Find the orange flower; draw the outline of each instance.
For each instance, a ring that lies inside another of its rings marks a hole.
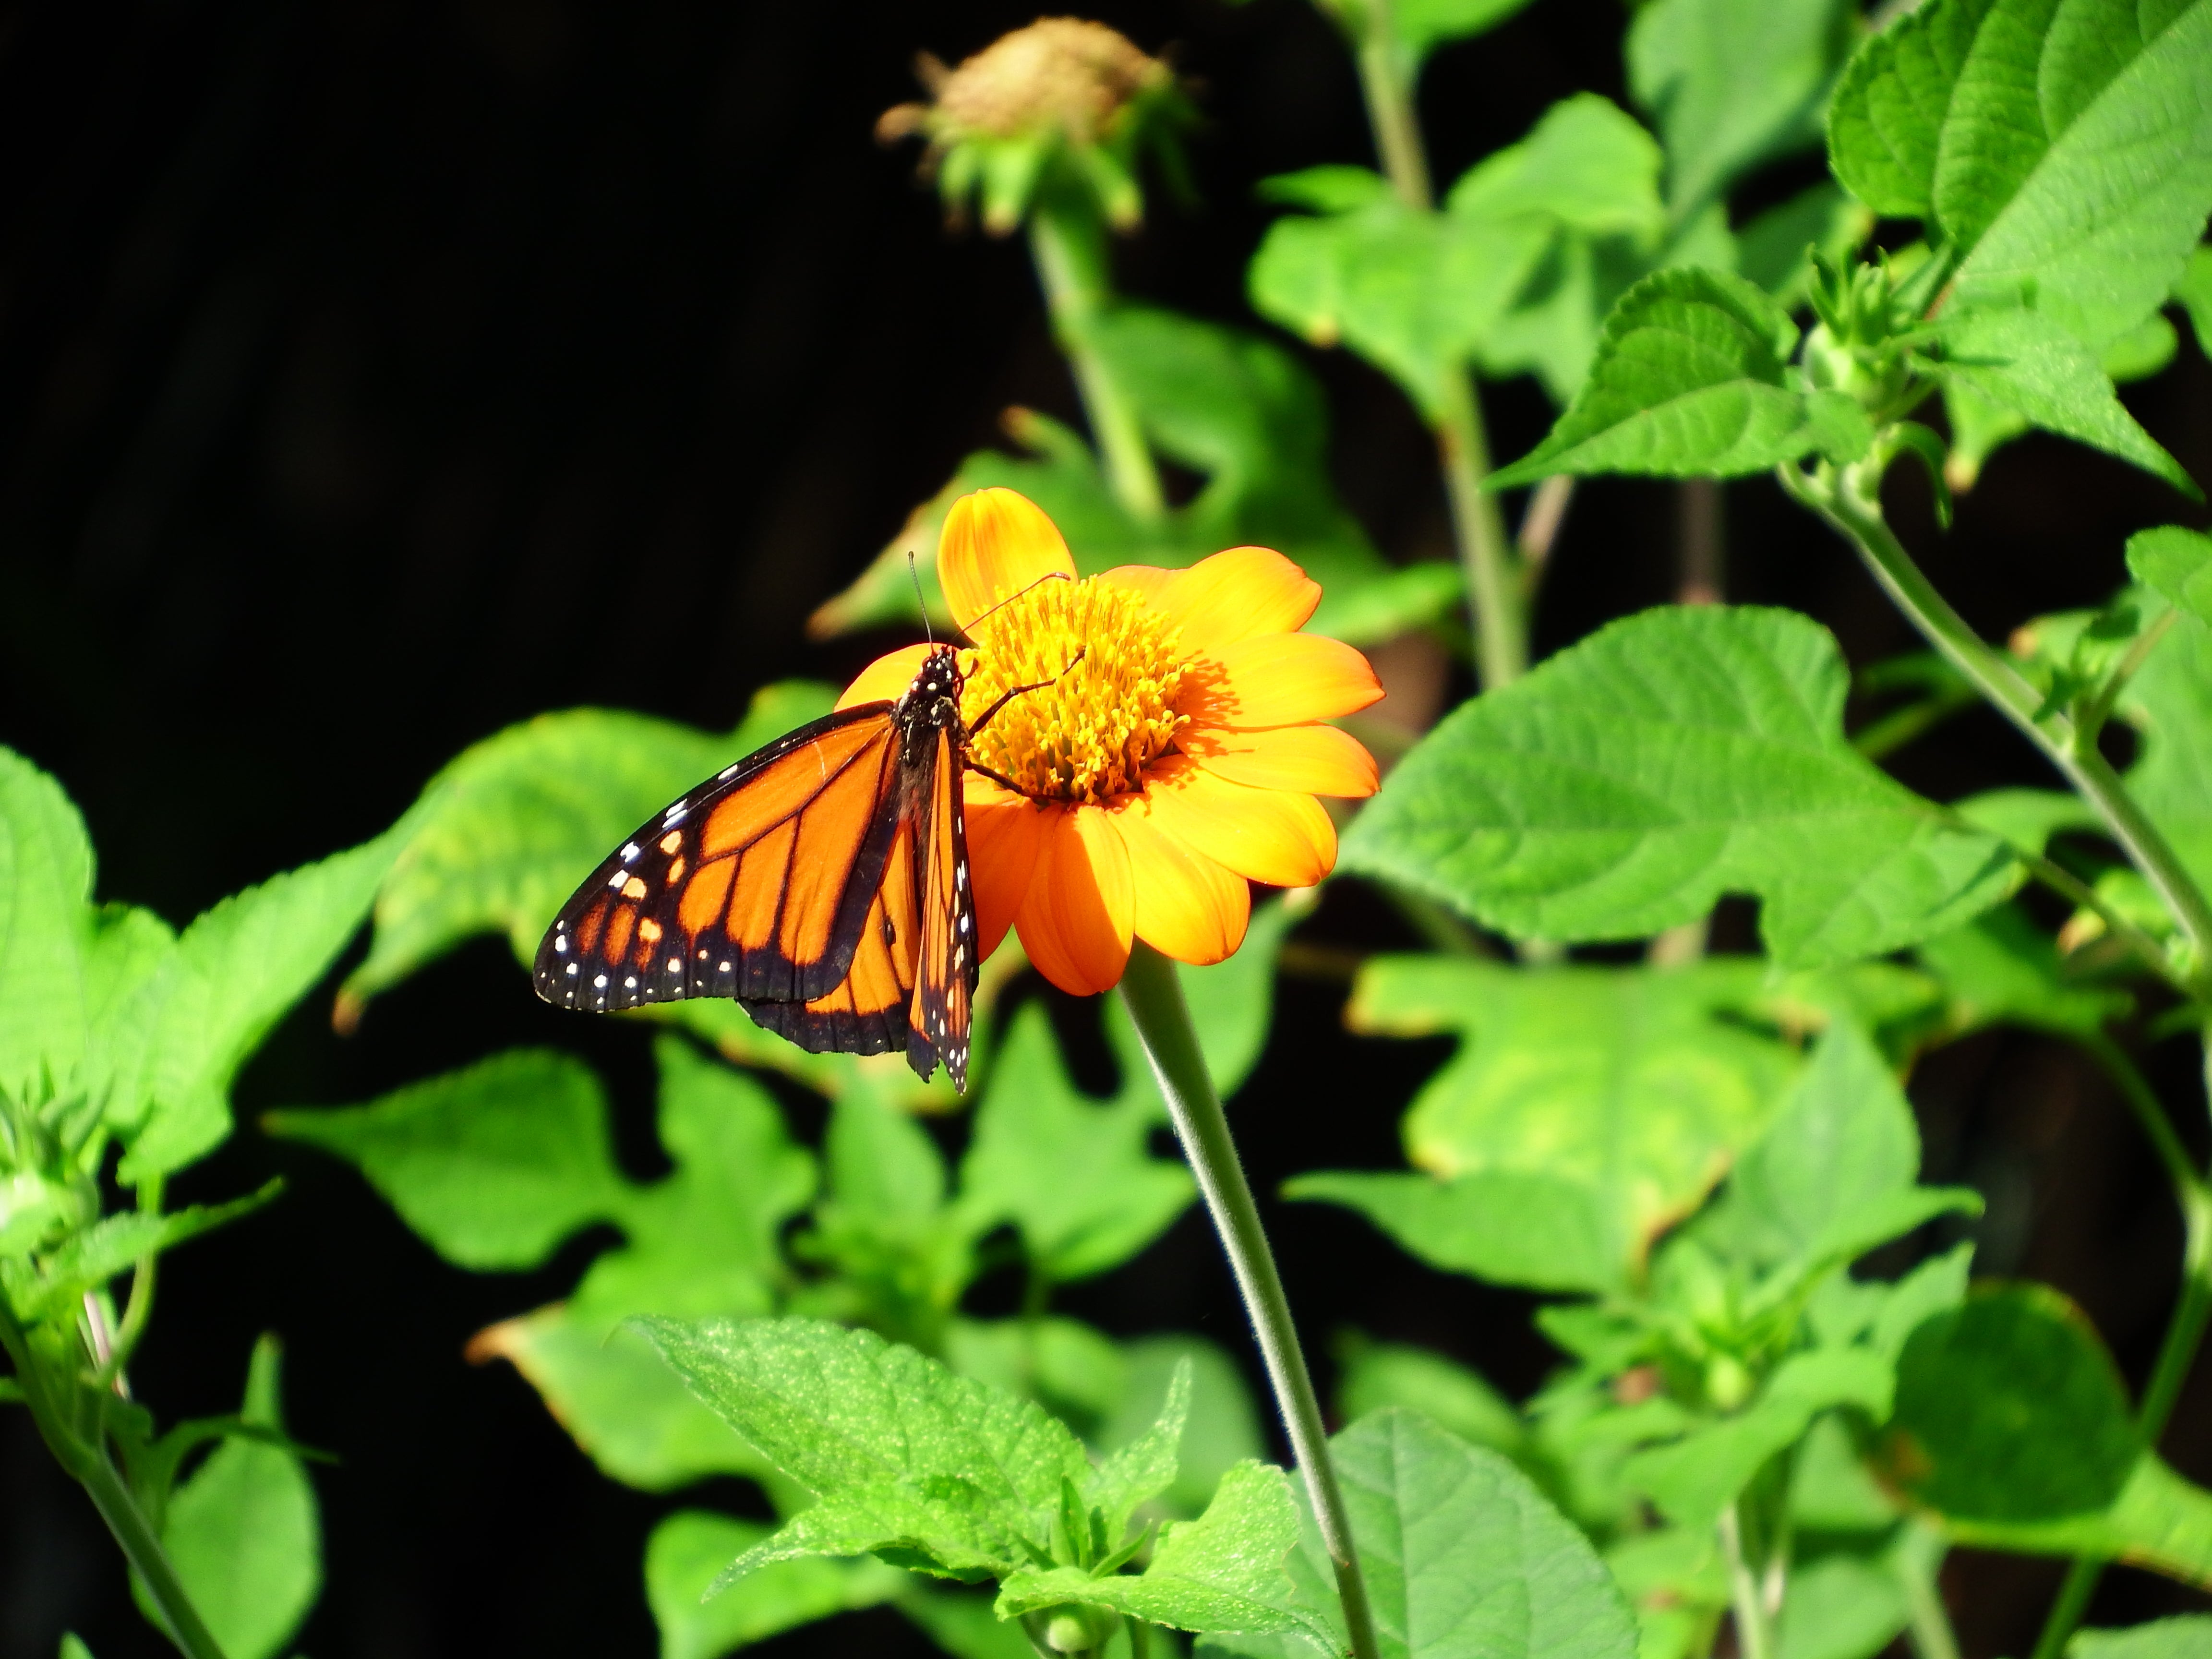
[[[1319,601],[1321,588],[1281,554],[1255,546],[1228,550],[1182,571],[1129,565],[1080,580],[1061,535],[1043,511],[1013,490],[996,487],[961,497],[948,513],[939,544],[939,576],[952,614],[972,640],[962,711],[972,726],[1010,687],[1047,684],[1012,697],[971,738],[971,760],[1015,786],[1012,791],[975,767],[966,772],[964,805],[982,954],[987,957],[1014,927],[1030,958],[1052,982],[1076,994],[1102,992],[1119,981],[1135,937],[1187,963],[1216,963],[1238,948],[1249,919],[1249,880],[1285,887],[1310,886],[1333,867],[1335,830],[1316,796],[1365,797],[1377,787],[1376,765],[1358,741],[1322,721],[1368,707],[1383,694],[1366,659],[1340,641],[1297,633]],[[898,696],[912,681],[926,647],[915,645],[878,659],[854,680],[838,706]]]

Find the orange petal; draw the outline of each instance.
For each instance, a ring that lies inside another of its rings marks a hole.
[[[1107,807],[1107,817],[1127,844],[1133,891],[1133,926],[1136,935],[1167,955],[1195,966],[1222,962],[1241,945],[1249,921],[1251,899],[1248,882],[1161,828],[1146,796],[1127,796]]]
[[[1086,805],[1048,808],[1040,858],[1015,923],[1026,953],[1047,980],[1076,995],[1103,992],[1119,981],[1132,945],[1133,897],[1129,860],[1125,843],[1100,808]]]
[[[1297,565],[1273,549],[1242,546],[1218,553],[1174,575],[1156,601],[1181,627],[1184,646],[1198,653],[1212,654],[1248,638],[1264,634],[1296,632],[1311,615],[1322,597],[1322,588]]]
[[[1146,788],[1158,827],[1235,873],[1272,885],[1301,887],[1314,884],[1333,867],[1336,854],[1335,830],[1326,812],[1310,795],[1251,787],[1224,779],[1186,757],[1172,757],[1150,769]]]
[[[862,703],[880,701],[894,701],[909,688],[931,647],[922,642],[895,650],[871,662],[846,689],[835,705],[841,711]]]
[[[939,539],[938,575],[949,607],[963,630],[996,605],[1049,575],[1075,576],[1075,566],[1060,532],[1042,509],[1013,489],[994,486],[958,498],[948,512]]]
[[[999,948],[1031,886],[1045,836],[1047,818],[1034,805],[971,773],[964,779],[963,809],[979,937],[977,961],[985,960]]]
[[[1245,729],[1287,726],[1351,714],[1377,702],[1384,694],[1369,662],[1358,651],[1331,638],[1271,632],[1248,639],[1212,654],[1218,675],[1199,675],[1200,688],[1182,709],[1200,725]]]
[[[1184,732],[1178,745],[1218,776],[1251,787],[1335,797],[1362,798],[1374,794],[1378,786],[1378,771],[1373,757],[1357,739],[1338,727],[1315,724],[1244,731],[1202,728]]]

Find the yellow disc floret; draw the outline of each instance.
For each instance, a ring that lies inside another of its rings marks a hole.
[[[1170,746],[1185,720],[1174,708],[1192,667],[1181,648],[1178,629],[1129,587],[1087,580],[1044,581],[1008,602],[971,630],[981,647],[963,699],[963,714],[972,723],[1014,686],[1036,686],[1008,700],[970,741],[973,759],[1034,799],[1097,803],[1143,787],[1145,769]]]

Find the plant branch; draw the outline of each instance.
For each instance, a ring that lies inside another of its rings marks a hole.
[[[1038,201],[1030,217],[1031,254],[1048,307],[1056,341],[1070,362],[1111,489],[1121,507],[1139,520],[1157,521],[1164,513],[1164,495],[1134,403],[1097,347],[1096,325],[1113,303],[1103,228],[1093,211],[1048,199]]]
[[[1937,1574],[1948,1547],[1939,1532],[1923,1520],[1908,1522],[1890,1563],[1903,1589],[1908,1612],[1908,1634],[1917,1659],[1961,1659],[1959,1645],[1937,1585]]]
[[[114,1538],[144,1583],[173,1643],[191,1659],[224,1659],[222,1650],[192,1604],[143,1511],[109,1459],[102,1452],[79,1477]]]
[[[2178,970],[2159,943],[2126,917],[2088,884],[2049,857],[2014,845],[2014,851],[2036,878],[2061,896],[2098,916],[2113,939],[2184,998],[2203,1004],[2204,989]],[[1960,823],[1971,825],[1962,817]]]
[[[2192,947],[2194,975],[2201,978],[2212,961],[2212,903],[2093,744],[2081,741],[2074,723],[2060,712],[2043,713],[2044,699],[2010,662],[1978,637],[1937,591],[1887,526],[1877,501],[1878,472],[1857,465],[1838,471],[1825,467],[1814,477],[1787,464],[1777,471],[1784,490],[1823,518],[1852,545],[1879,582],[1924,637],[2041,751],[2098,813],[2106,830],[2160,896]]]
[[[1551,554],[1573,497],[1577,481],[1576,475],[1562,473],[1547,477],[1530,492],[1516,535],[1516,548],[1520,563],[1525,598],[1532,598],[1547,567]]]
[[[2212,1311],[2212,1194],[2174,1140],[2183,1174],[2176,1178],[2185,1228],[2182,1286],[2136,1415],[2142,1444],[2154,1450],[2195,1362]],[[2087,1607],[2107,1563],[2095,1558],[2078,1557],[2073,1563],[2033,1650],[2033,1659],[2059,1659]],[[2134,1106],[2140,1091],[2169,1139],[2173,1133],[2144,1080],[2122,1057],[2123,1070],[2114,1074]],[[2212,1042],[2206,1044],[2205,1079],[2209,1099],[2212,1097]],[[2160,1133],[2151,1136],[2166,1157]]]
[[[1484,689],[1497,689],[1518,678],[1528,666],[1528,583],[1495,496],[1482,488],[1492,465],[1479,398],[1471,373],[1454,364],[1444,374],[1445,399],[1434,422],[1458,550],[1466,576],[1478,672]],[[1405,206],[1419,213],[1434,212],[1434,197],[1415,105],[1413,64],[1392,27],[1389,0],[1361,0],[1352,27],[1364,98],[1382,170]]]
[[[1740,1498],[1721,1511],[1717,1525],[1728,1571],[1740,1659],[1775,1659],[1774,1634],[1757,1579],[1744,1552]]]
[[[1124,998],[1231,1267],[1334,1571],[1354,1659],[1378,1659],[1379,1651],[1364,1580],[1329,1450],[1321,1409],[1297,1338],[1284,1287],[1217,1093],[1210,1079],[1172,962],[1141,941],[1135,943],[1121,985]]]

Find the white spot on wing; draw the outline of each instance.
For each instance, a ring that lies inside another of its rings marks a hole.
[[[596,976],[593,982],[595,988],[604,990],[608,982],[607,975],[602,974]]]
[[[634,843],[625,843],[621,854],[622,860],[626,863],[632,861],[639,855],[640,848]]]

